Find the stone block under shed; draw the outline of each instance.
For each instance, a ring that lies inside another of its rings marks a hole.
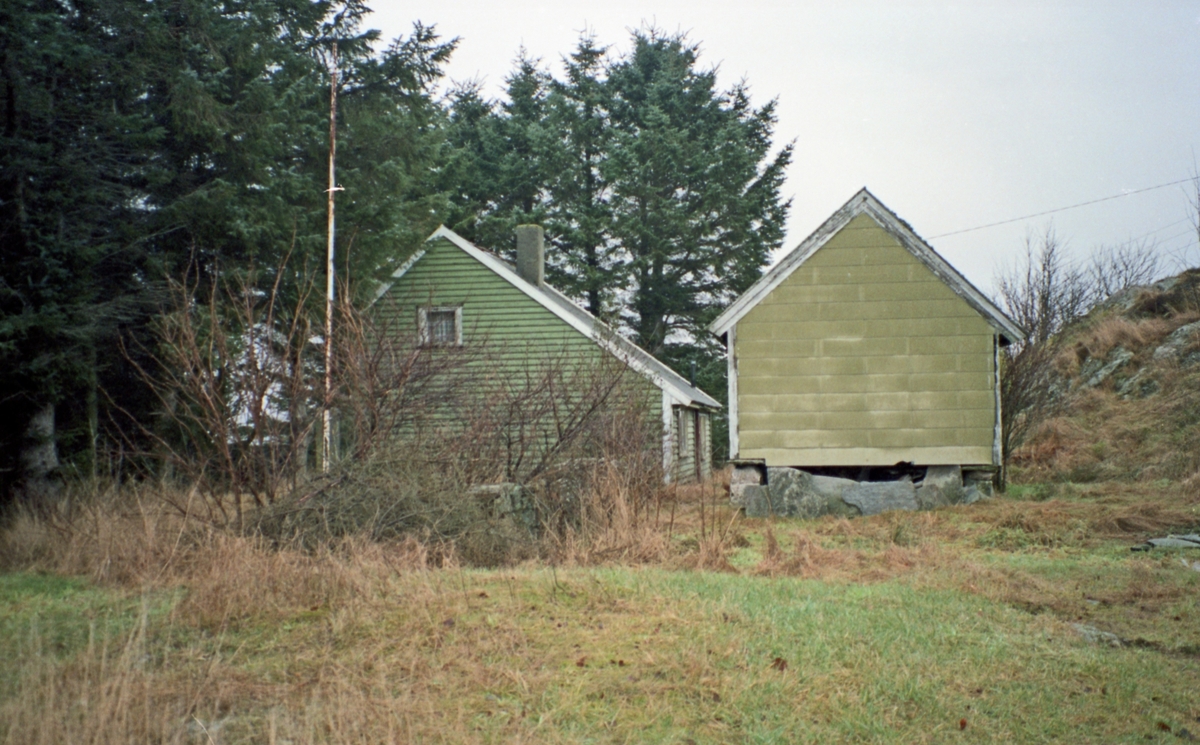
[[[798,468],[769,467],[765,469],[765,483],[740,483],[736,499],[731,484],[731,502],[743,507],[748,517],[784,516],[809,519],[829,514],[842,516],[871,515],[894,510],[932,509],[958,503],[970,503],[990,495],[990,479],[985,493],[982,480],[970,480],[970,488],[964,488],[964,474],[959,466],[930,466],[918,486],[907,476],[893,481],[865,481],[814,474]]]

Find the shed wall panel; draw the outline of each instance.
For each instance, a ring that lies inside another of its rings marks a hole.
[[[904,461],[920,464],[991,464],[995,416],[994,332],[984,318],[867,215],[860,215],[842,229],[738,322],[734,342],[738,373],[738,458],[765,458],[770,465],[889,465]]]

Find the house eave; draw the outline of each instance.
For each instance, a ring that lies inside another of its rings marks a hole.
[[[442,224],[426,241],[426,245],[443,238],[478,261],[579,332],[616,357],[668,394],[680,405],[715,411],[721,408],[721,404],[700,389],[691,386],[680,376],[645,350],[623,337],[558,291],[548,285],[536,286],[522,278],[515,269],[495,255],[475,245]],[[377,291],[372,303],[384,296],[429,250],[423,247],[392,274],[391,281]]]

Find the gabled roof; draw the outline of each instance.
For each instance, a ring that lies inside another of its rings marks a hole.
[[[443,225],[426,240],[426,245],[443,239],[465,252],[575,329],[620,359],[670,395],[678,404],[715,409],[721,408],[720,403],[686,380],[648,352],[629,341],[561,293],[547,285],[537,286],[523,279],[512,266],[495,255],[475,245]],[[427,253],[428,248],[421,248],[391,275],[391,280],[378,289],[372,301],[379,299]]]
[[[1026,335],[1023,329],[1008,317],[943,258],[904,221],[884,205],[864,187],[791,252],[761,278],[709,325],[709,330],[718,335],[723,335],[852,220],[862,214],[868,215],[973,308],[998,332],[1010,342],[1023,342]]]

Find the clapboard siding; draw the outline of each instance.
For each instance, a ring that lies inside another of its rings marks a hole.
[[[585,380],[587,375],[608,375],[622,366],[618,358],[475,257],[443,237],[428,242],[423,255],[404,272],[376,302],[375,310],[393,334],[410,335],[415,343],[419,334],[419,312],[422,307],[461,307],[462,322],[462,349],[451,351],[465,354],[468,363],[454,374],[471,375],[480,395],[486,396],[493,386],[508,381],[518,383],[551,369],[564,372],[567,380]],[[659,437],[666,437],[664,456],[671,455],[668,473],[685,482],[696,477],[696,436],[701,437],[701,472],[706,474],[711,466],[709,413],[701,410],[699,432],[695,425],[696,408],[674,407],[684,414],[678,418],[669,410],[663,417],[664,392],[648,378],[630,368],[622,368],[622,396],[646,399],[646,416]],[[438,426],[453,426],[460,417],[455,411],[439,410],[432,415]],[[546,439],[551,441],[554,433],[546,432]]]
[[[995,330],[980,314],[869,215],[859,214],[835,234],[737,322],[733,353],[737,364],[738,456],[780,465],[888,465],[903,461],[921,464],[988,464],[992,462],[996,413]]]
[[[381,312],[392,314],[392,327],[401,330],[408,329],[415,337],[418,326],[418,309],[423,306],[462,307],[463,345],[484,348],[490,358],[503,358],[506,362],[553,363],[568,360],[595,360],[602,352],[594,342],[567,324],[546,308],[446,240],[437,240],[429,245],[425,254],[392,288],[387,297],[378,304]]]

